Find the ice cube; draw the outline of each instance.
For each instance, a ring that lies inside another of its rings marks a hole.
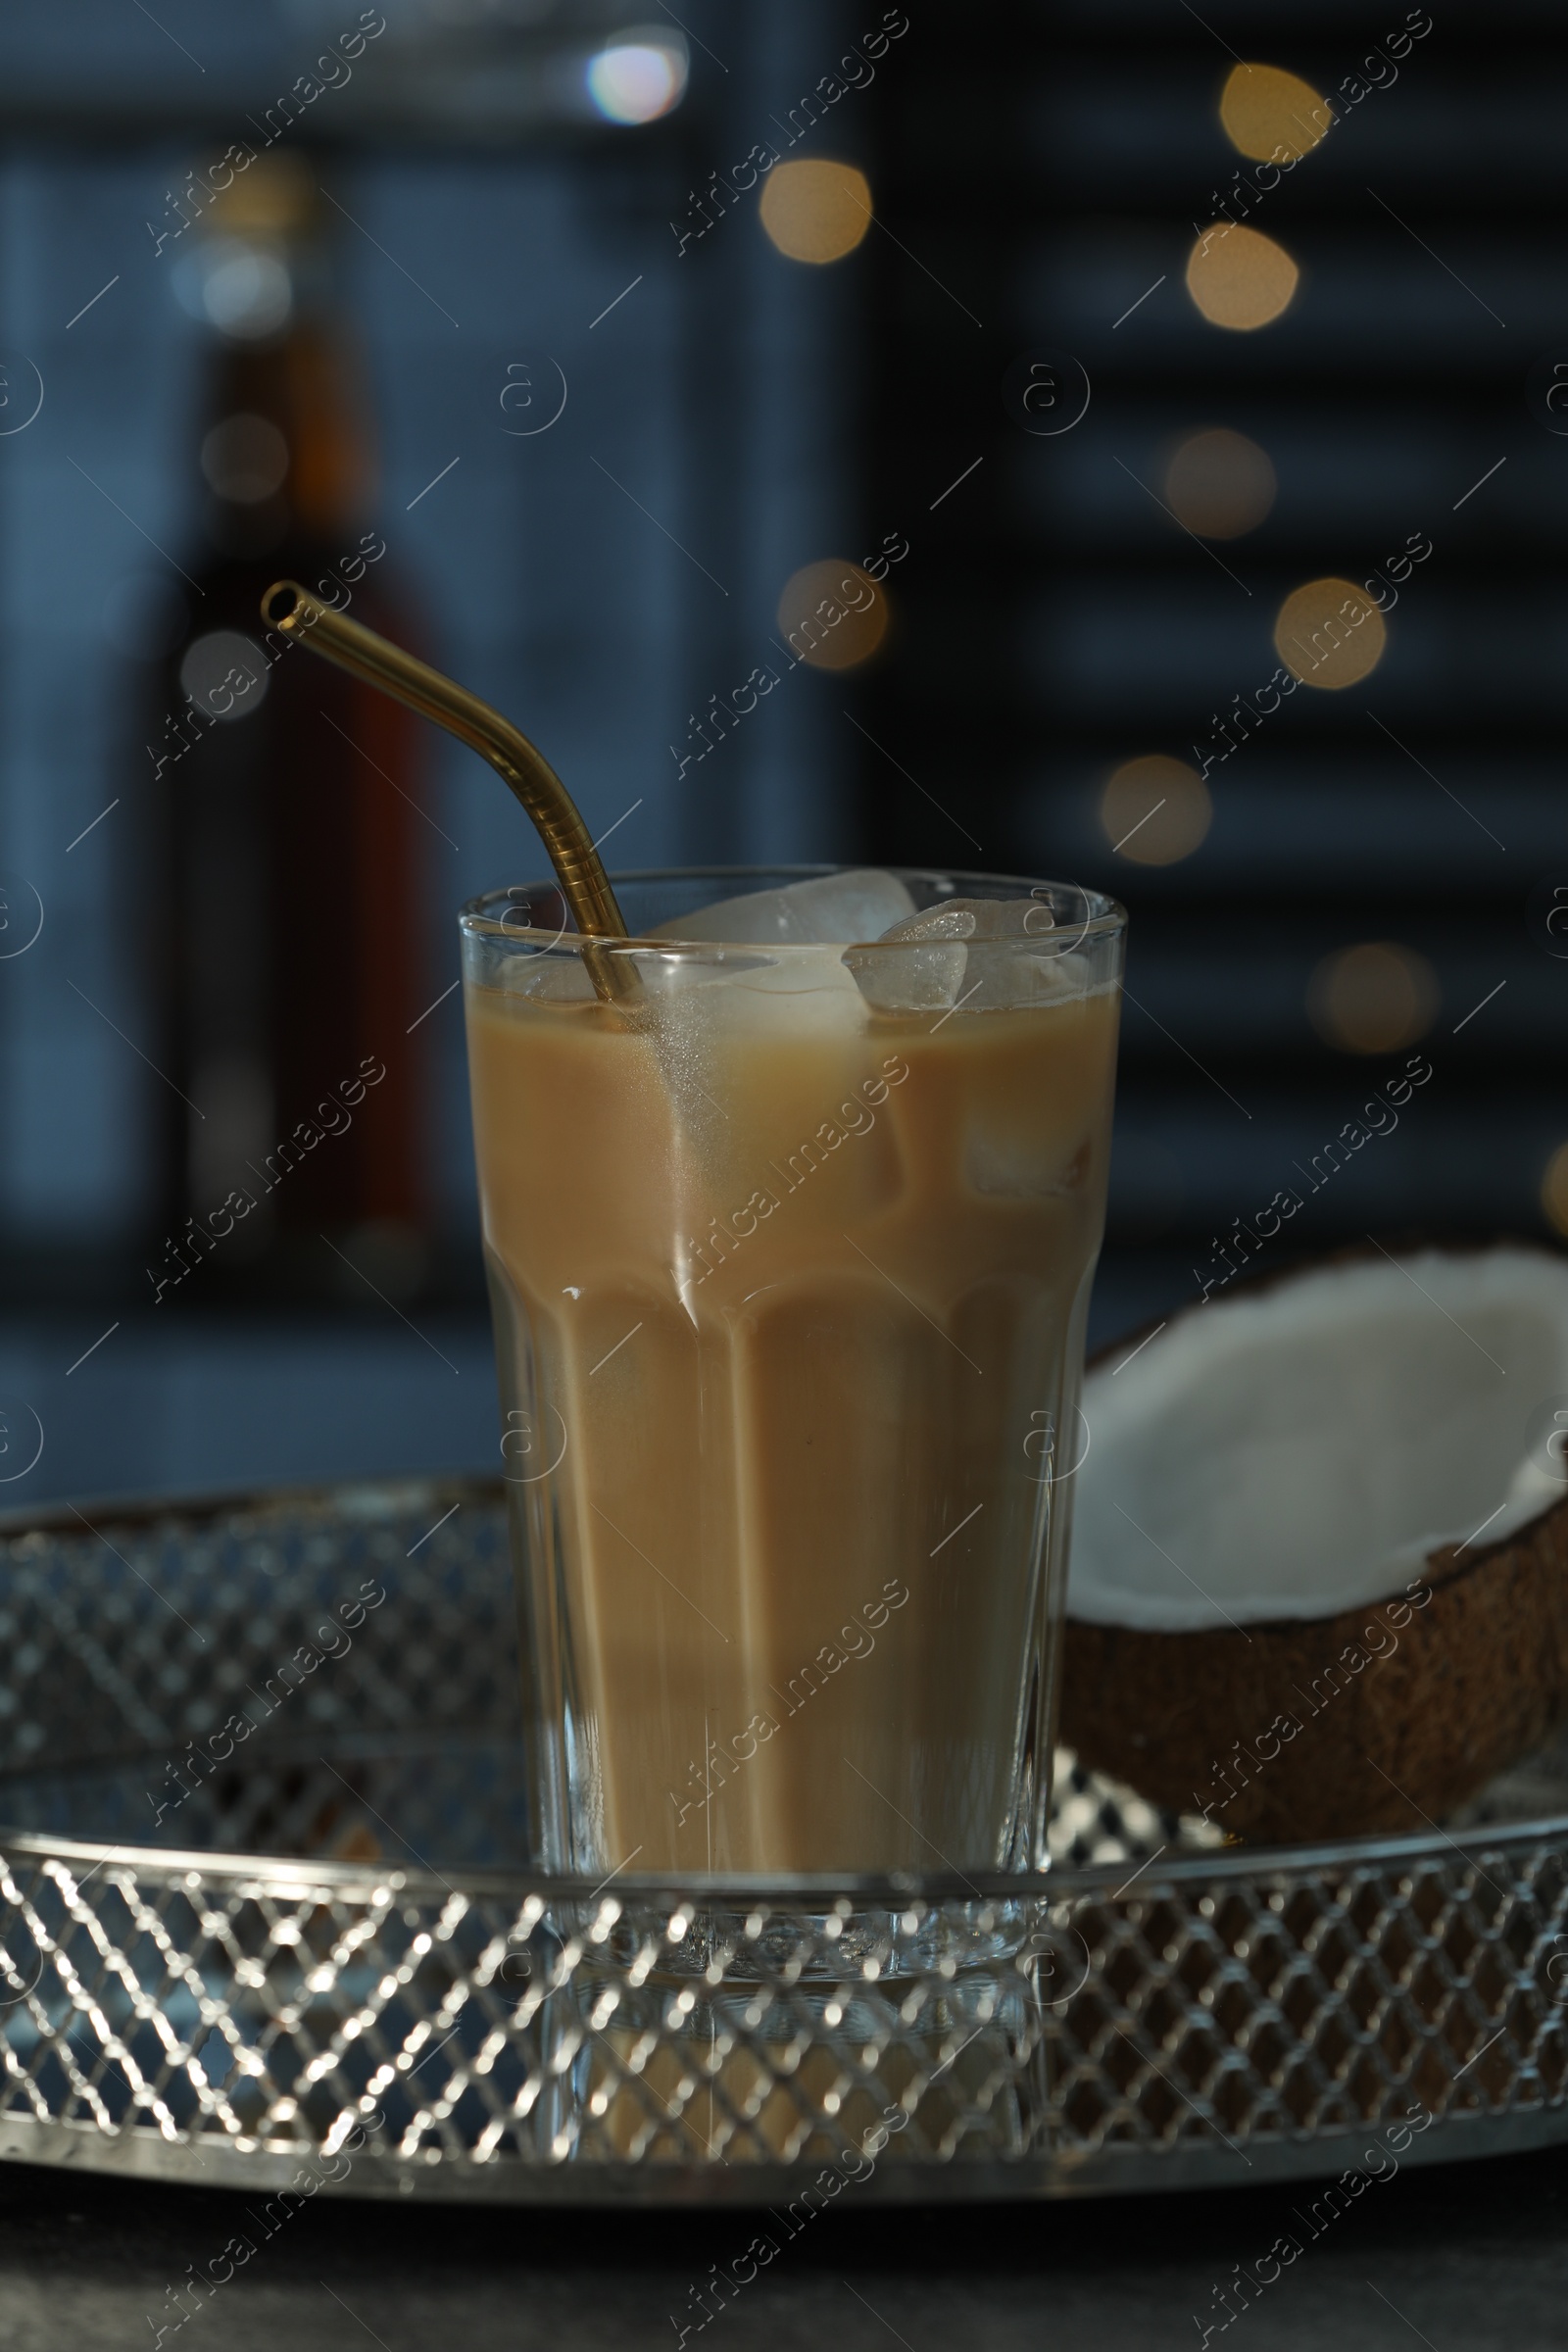
[[[901,880],[876,868],[817,877],[725,901],[658,925],[649,936],[686,940],[756,944],[848,944],[876,940],[891,925],[914,913],[913,900]]]
[[[575,954],[542,954],[532,956],[507,957],[502,968],[502,987],[506,994],[522,995],[535,1001],[557,1004],[587,1003],[596,995],[580,956]]]
[[[1054,971],[1077,937],[1055,922],[1050,906],[1035,897],[1012,900],[950,899],[893,924],[872,947],[847,950],[844,959],[869,1003],[883,1010],[993,1010],[1034,1004],[1078,992],[1083,980]]]
[[[995,938],[971,942],[962,997],[964,1012],[1022,1008],[1055,1002],[1084,993],[1091,981],[1085,956],[1033,950],[1022,939]]]
[[[906,983],[895,970],[881,978],[866,967],[857,971],[861,985],[874,1002],[922,1006],[930,1004],[975,1012],[1026,1006],[1079,993],[1086,982],[1078,961],[1070,956],[1080,932],[1057,921],[1048,901],[1034,897],[1004,900],[951,899],[894,926],[885,939],[929,942],[964,939],[967,952],[946,950],[951,961],[941,972],[941,984],[951,991],[945,996],[917,993],[936,986],[935,969],[924,970]],[[928,957],[945,952],[933,947],[922,950]]]
[[[1037,899],[988,900],[954,898],[935,905],[883,936],[931,938],[957,937],[982,939],[1016,938],[1050,933],[1054,926],[1050,908]]]
[[[1044,1133],[1026,1128],[1012,1130],[979,1123],[966,1137],[964,1156],[965,1177],[970,1189],[981,1196],[1017,1200],[1067,1198],[1084,1185],[1092,1163],[1092,1144],[1087,1133]]]
[[[795,1191],[788,1229],[813,1217],[835,1233],[884,1207],[903,1184],[902,1164],[893,1126],[864,1102],[863,1089],[876,1076],[877,1053],[868,1047],[869,1010],[837,946],[811,944],[765,956],[713,951],[663,956],[663,983],[647,993],[638,1016],[662,1089],[674,1113],[674,1179],[689,1231],[701,1238],[711,1218],[725,1222],[760,1191],[780,1198]],[[771,1260],[758,1238],[737,1264],[762,1273]]]
[[[967,939],[977,932],[976,903],[956,901],[942,904],[917,913],[892,926],[880,936],[885,941],[947,941]]]
[[[723,960],[673,956],[638,958],[641,967],[658,967],[658,981],[647,993],[659,1002],[667,1021],[702,1024],[704,1031],[799,1031],[803,1037],[864,1028],[864,1005],[838,949],[811,943],[776,958],[753,956]]]
[[[955,1005],[963,988],[967,951],[960,940],[916,941],[907,946],[877,943],[869,947],[845,949],[842,959],[865,1001],[881,1011],[943,1011]]]
[[[975,917],[966,906],[950,903],[911,915],[891,926],[872,947],[847,949],[844,959],[867,1001],[881,1010],[946,1010],[956,1003],[962,989],[965,966],[964,941],[976,930]]]
[[[836,947],[799,947],[780,956],[642,956],[639,965],[658,969],[657,985],[647,986],[639,1015],[682,1132],[715,1180],[742,1129],[730,1125],[738,1104],[750,1101],[758,1085],[788,1088],[798,1070],[812,1094],[837,1099],[864,1052],[860,1041],[869,1021],[867,1008]]]
[[[742,956],[714,945],[707,956],[673,951],[662,954],[642,948],[632,957],[645,998],[658,998],[688,995],[698,988],[733,983],[741,976],[750,978],[776,968],[774,959],[763,956]]]

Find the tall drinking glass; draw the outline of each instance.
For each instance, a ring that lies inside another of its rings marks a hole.
[[[1125,915],[1109,899],[1066,885],[921,871],[874,878],[929,919],[908,935],[841,948],[744,917],[741,938],[678,936],[700,909],[834,872],[659,872],[616,879],[632,941],[584,942],[552,882],[487,895],[463,909],[466,1002],[479,1189],[493,1302],[524,1667],[533,1862],[551,1871],[759,1874],[1043,1868],[1086,1305],[1102,1229]],[[617,958],[637,978],[609,993],[596,958]]]

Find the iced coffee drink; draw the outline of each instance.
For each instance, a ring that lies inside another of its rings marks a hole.
[[[787,878],[643,877],[616,886],[637,940],[611,950],[637,977],[611,998],[551,885],[477,901],[464,915],[468,1041],[484,1238],[493,1288],[522,1629],[535,1862],[554,1870],[692,1874],[1022,1868],[1042,1862],[1054,1661],[1085,1307],[1103,1219],[1123,917],[1108,901],[1058,886],[874,873]]]

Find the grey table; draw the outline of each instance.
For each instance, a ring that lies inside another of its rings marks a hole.
[[[306,2352],[378,2343],[388,2352],[437,2346],[471,2352],[675,2347],[679,2340],[788,2352],[902,2343],[911,2352],[960,2347],[1196,2347],[1205,2326],[1253,2346],[1449,2352],[1559,2352],[1568,2338],[1568,2148],[1550,2153],[1407,2173],[1373,2186],[1226,2328],[1213,2290],[1258,2260],[1317,2193],[1311,2185],[1067,2204],[855,2212],[850,2201],[819,2217],[703,2328],[692,2289],[743,2250],[751,2231],[744,2214],[503,2212],[344,2202],[304,2206],[211,2298],[170,2291],[242,2227],[246,2201],[224,2194],[127,2184],[24,2167],[0,2167],[0,2339],[10,2352],[85,2352],[165,2343],[233,2352]]]

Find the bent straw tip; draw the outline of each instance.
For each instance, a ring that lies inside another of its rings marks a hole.
[[[261,600],[261,614],[266,624],[286,630],[298,630],[307,616],[301,609],[309,604],[309,592],[295,581],[285,579],[273,583]]]

